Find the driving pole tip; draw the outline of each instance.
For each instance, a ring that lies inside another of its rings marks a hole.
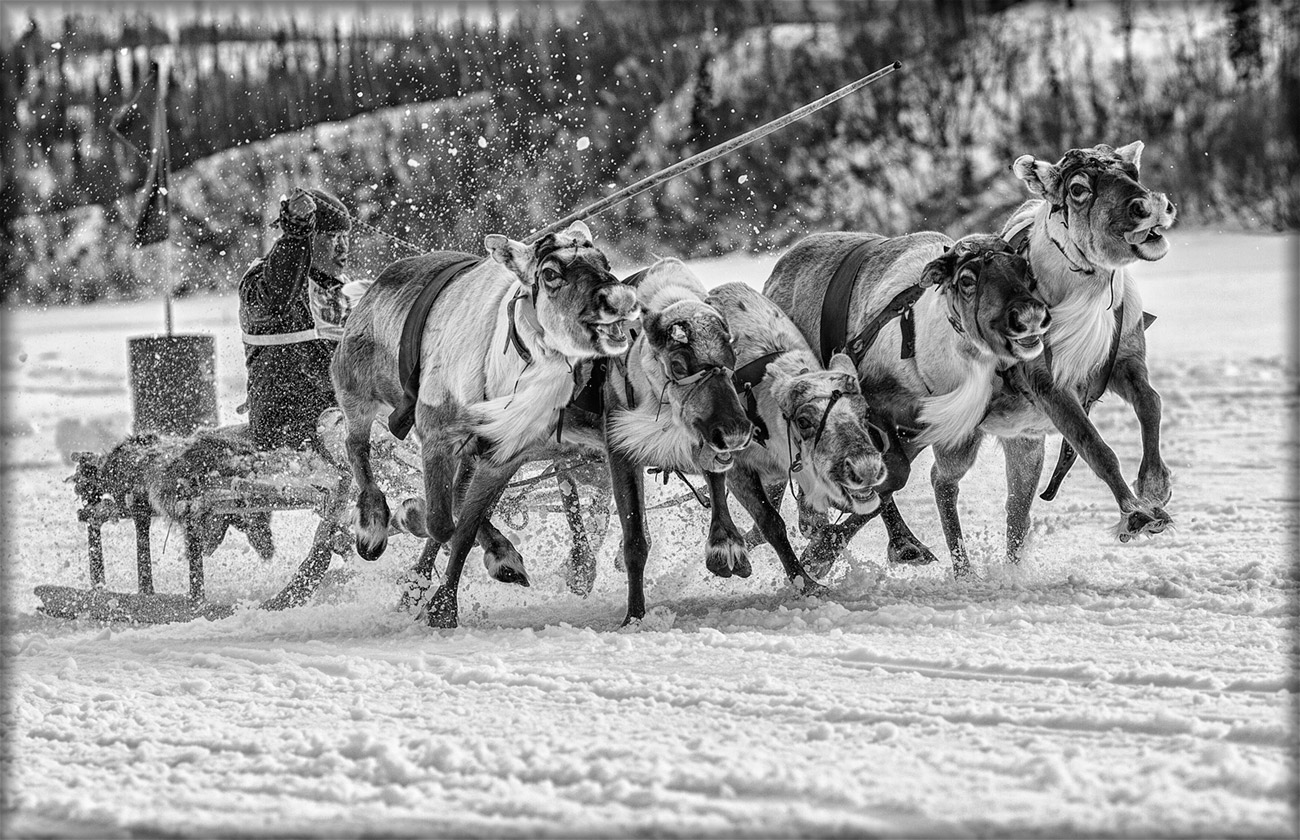
[[[895,62],[894,60],[892,67],[894,70],[901,69],[902,66],[901,62],[896,60]]]

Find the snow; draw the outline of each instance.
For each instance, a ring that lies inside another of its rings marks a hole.
[[[1174,532],[1123,546],[1110,537],[1114,502],[1083,464],[1075,467],[1055,503],[1036,502],[1030,552],[1018,568],[1001,563],[1001,454],[989,445],[964,485],[961,504],[976,575],[956,582],[944,567],[886,568],[882,530],[872,524],[854,543],[825,600],[804,600],[789,589],[769,548],[756,549],[752,579],[713,579],[702,564],[703,513],[685,505],[651,513],[650,613],[639,629],[622,629],[624,580],[614,566],[617,534],[604,543],[595,590],[585,600],[567,592],[560,564],[568,548],[559,516],[534,515],[522,542],[534,588],[507,587],[487,579],[474,553],[462,589],[462,629],[432,632],[397,610],[398,580],[419,545],[398,535],[381,562],[339,561],[313,604],[276,614],[246,608],[222,621],[146,627],[56,621],[36,614],[35,584],[87,585],[85,543],[61,450],[121,434],[129,421],[125,339],[161,326],[158,303],[10,312],[5,333],[8,688],[4,806],[12,832],[53,836],[202,835],[923,835],[1295,835],[1296,571],[1292,426],[1296,389],[1288,323],[1297,313],[1288,274],[1297,237],[1174,231],[1170,257],[1138,268],[1147,309],[1161,316],[1149,333],[1153,377],[1165,400],[1165,454],[1175,473]],[[267,564],[235,533],[207,564],[210,598],[249,605],[276,592],[304,553],[314,518],[296,513],[275,515],[279,555]],[[220,414],[232,423],[245,385],[233,297],[179,300],[177,329],[217,335]],[[1135,419],[1111,397],[1093,412],[1131,479],[1141,456]],[[922,460],[899,503],[918,535],[936,550],[943,545]],[[692,264],[710,285],[738,279],[761,284],[776,257],[736,255]],[[185,591],[181,538],[157,522],[152,533],[158,590]],[[133,590],[133,532],[125,523],[104,529],[109,588]],[[655,485],[652,502],[682,490]]]

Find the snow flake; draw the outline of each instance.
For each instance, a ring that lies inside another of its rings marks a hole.
[[[579,150],[583,150],[587,149],[590,145],[590,140],[588,136],[581,136],[576,142],[576,148]]]

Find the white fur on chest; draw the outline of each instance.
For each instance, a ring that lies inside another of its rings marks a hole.
[[[636,463],[686,471],[697,471],[693,452],[695,436],[671,416],[672,408],[665,404],[656,419],[658,405],[647,404],[637,408],[616,410],[611,420],[609,445],[628,455]]]
[[[1104,291],[1102,298],[1092,294],[1072,295],[1051,309],[1052,322],[1048,334],[1053,380],[1059,387],[1070,388],[1082,385],[1107,359],[1115,334],[1115,314],[1109,306],[1109,291]],[[1122,294],[1122,276],[1115,278],[1118,294]]]
[[[573,362],[547,347],[541,337],[534,334],[524,336],[533,358],[527,364],[512,346],[502,351],[509,328],[508,314],[502,305],[486,365],[485,400],[470,406],[475,420],[472,431],[492,443],[497,460],[506,460],[547,435],[555,426],[563,409],[572,398],[574,389]]]

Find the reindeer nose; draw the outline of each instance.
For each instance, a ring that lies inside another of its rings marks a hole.
[[[845,477],[853,488],[878,485],[885,477],[885,467],[879,459],[864,457],[850,457],[845,459],[843,466]]]
[[[1016,302],[1009,308],[1008,315],[1009,325],[1012,329],[1020,331],[1027,331],[1036,326],[1040,326],[1045,329],[1050,321],[1050,316],[1044,306],[1038,301],[1031,299],[1027,299]]]
[[[636,307],[637,302],[636,293],[632,288],[622,285],[611,285],[601,290],[599,297],[602,308],[611,314],[620,316],[628,313]]]
[[[718,424],[713,426],[708,436],[711,445],[718,451],[730,451],[744,448],[749,444],[753,433],[753,425],[747,421],[743,425],[737,424]]]
[[[1164,202],[1165,207],[1164,214],[1171,216],[1176,213],[1176,208],[1173,202],[1166,196],[1161,196]]]
[[[1131,216],[1138,221],[1142,221],[1148,218],[1152,215],[1152,209],[1150,204],[1147,199],[1144,197],[1133,199],[1129,205],[1129,211]]]

